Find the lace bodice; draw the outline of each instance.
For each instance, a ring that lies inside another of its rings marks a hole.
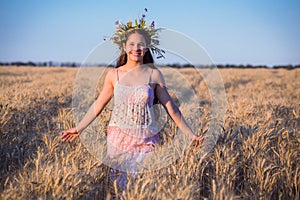
[[[127,86],[120,83],[118,79],[114,89],[114,105],[112,114],[109,126],[116,126],[122,129],[122,131],[135,136],[144,138],[145,137],[149,137],[157,134],[157,130],[153,108],[154,92],[150,84],[150,77],[148,84],[133,86]],[[118,71],[116,76],[118,77]]]

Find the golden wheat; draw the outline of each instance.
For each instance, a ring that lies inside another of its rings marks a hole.
[[[1,149],[0,158],[0,189],[1,199],[113,199],[272,199],[300,199],[300,90],[300,70],[268,69],[220,69],[226,92],[227,98],[226,114],[222,133],[214,149],[205,155],[201,155],[201,146],[194,144],[173,164],[165,168],[143,174],[139,174],[135,177],[130,176],[126,192],[119,191],[116,184],[109,181],[110,168],[101,163],[91,155],[79,140],[72,143],[62,143],[59,138],[62,129],[67,129],[74,125],[71,105],[73,88],[76,74],[79,70],[74,68],[0,67],[0,87],[1,91],[0,100],[0,128],[1,138],[0,145]],[[196,77],[193,69],[180,69],[179,71],[195,90],[200,102],[199,106],[200,118],[192,121],[199,125],[199,133],[204,133],[208,128],[210,120],[210,95],[205,82],[205,75]],[[176,128],[170,119],[164,129],[163,141],[168,143]],[[109,121],[109,107],[99,118],[104,121]],[[185,111],[189,113],[189,108],[182,105]]]

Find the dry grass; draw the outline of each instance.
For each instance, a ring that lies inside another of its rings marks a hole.
[[[0,102],[0,131],[1,135],[0,148],[0,189],[1,199],[108,199],[112,198],[131,199],[300,199],[300,193],[300,80],[300,70],[268,69],[220,69],[225,86],[227,97],[226,117],[222,134],[217,144],[209,154],[200,157],[200,146],[194,145],[174,164],[166,168],[141,175],[135,180],[129,183],[127,192],[121,194],[109,179],[109,168],[102,164],[89,154],[79,140],[70,144],[64,144],[59,141],[60,130],[69,128],[74,125],[71,106],[74,80],[78,69],[64,68],[42,68],[0,67],[0,85],[1,89]],[[182,69],[181,73],[185,75],[197,92],[201,100],[200,108],[201,118],[199,122],[201,132],[205,132],[209,123],[209,105],[210,99],[205,83],[201,78],[197,79],[193,78],[194,74],[188,69]],[[171,122],[168,130],[172,131],[174,127]]]

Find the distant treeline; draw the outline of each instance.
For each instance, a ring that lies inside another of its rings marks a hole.
[[[300,64],[298,65],[276,65],[272,66],[260,65],[253,65],[247,64],[249,65],[244,65],[226,64],[215,64],[214,66],[218,68],[267,68],[280,69],[278,68],[291,69],[300,68]],[[179,65],[181,64],[171,64],[167,66],[169,66],[175,68],[187,68],[194,67],[193,65],[189,64]],[[197,67],[205,68],[209,68],[212,66],[210,65],[206,65],[208,66],[202,65],[201,65]]]
[[[0,66],[22,66],[51,67],[80,67],[81,65],[80,63],[72,62],[51,62],[53,61],[45,62],[30,62],[32,61],[26,62],[22,62],[19,61],[15,62],[0,62]],[[260,65],[249,65],[251,64],[245,65],[225,64],[215,64],[214,66],[218,68],[272,68],[279,69],[277,68],[291,69],[300,68],[300,64],[298,65],[276,65],[272,66]],[[190,68],[194,67],[193,65],[189,64],[175,64],[177,63],[173,64],[164,65],[165,67],[182,68]],[[113,65],[99,64],[86,64],[83,66],[106,66],[113,67]],[[213,67],[210,65],[200,65],[196,67],[207,68]]]
[[[46,62],[31,62],[33,61],[25,62],[18,61],[14,62],[0,62],[0,66],[31,66],[44,67],[48,67],[52,66],[57,67],[79,67],[80,65],[80,64],[73,62],[54,62],[50,61]]]

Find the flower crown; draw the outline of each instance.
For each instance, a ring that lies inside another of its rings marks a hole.
[[[164,55],[165,51],[157,47],[159,44],[158,35],[158,31],[162,30],[158,28],[156,30],[154,20],[150,25],[146,26],[145,16],[146,17],[145,13],[148,11],[147,8],[145,8],[141,18],[137,20],[137,19],[134,20],[134,24],[130,21],[129,21],[125,24],[120,21],[119,20],[115,22],[116,27],[116,31],[114,35],[109,38],[114,44],[118,45],[120,49],[122,48],[122,44],[125,42],[126,38],[126,33],[129,31],[138,29],[142,29],[146,31],[149,34],[150,38],[150,48],[152,52],[153,53],[157,55],[157,58],[164,58]]]

